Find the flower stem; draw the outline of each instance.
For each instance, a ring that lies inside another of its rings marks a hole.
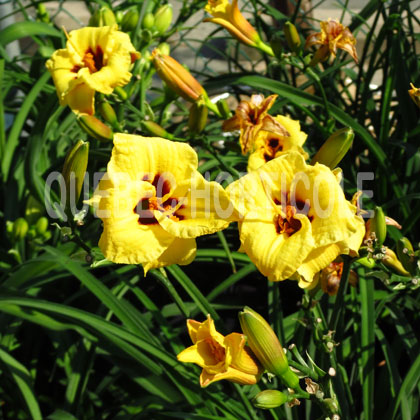
[[[327,114],[328,118],[330,118],[330,113],[329,106],[325,91],[323,87],[320,79],[318,75],[314,72],[312,68],[308,67],[306,69],[307,74],[314,80],[319,89],[321,93],[324,104],[325,110]]]

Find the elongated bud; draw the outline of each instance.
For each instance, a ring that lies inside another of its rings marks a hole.
[[[367,268],[371,268],[375,267],[375,263],[376,263],[374,259],[370,257],[366,256],[357,259],[356,262],[362,265]]]
[[[39,218],[35,225],[35,228],[38,234],[42,235],[43,234],[47,231],[48,227],[48,219],[44,216],[40,218]]]
[[[285,394],[277,390],[265,390],[260,392],[253,398],[252,402],[255,407],[263,409],[270,409],[278,407],[282,405],[288,401],[288,396]]]
[[[315,155],[310,163],[313,165],[318,162],[327,166],[331,169],[335,168],[343,158],[351,146],[354,138],[354,131],[350,128],[344,128],[335,132],[328,138]]]
[[[194,102],[198,100],[202,96],[207,96],[207,95],[204,89],[200,84],[180,63],[169,56],[161,54],[158,49],[154,49],[152,53],[152,60],[158,74],[163,81],[167,84],[169,88],[176,92],[180,96],[189,101]]]
[[[114,93],[123,101],[127,100],[128,96],[127,92],[122,88],[122,87],[118,86],[114,88]]]
[[[70,198],[74,199],[72,203],[76,203],[80,195],[88,163],[89,143],[79,140],[72,149],[70,149],[66,156],[63,168],[62,174],[65,182],[67,199],[66,202],[67,208],[69,208],[70,202]],[[74,176],[74,189],[72,192],[72,184],[71,180]]]
[[[44,4],[43,3],[39,3],[37,7],[37,19],[42,22],[47,23],[51,22],[50,21],[50,17],[48,12]]]
[[[282,37],[278,34],[274,34],[270,40],[270,45],[272,49],[275,56],[280,59],[282,55],[283,51],[283,41]]]
[[[149,12],[145,14],[142,23],[142,28],[146,29],[150,29],[153,28],[155,20],[153,14]]]
[[[116,22],[119,26],[120,25],[123,19],[124,14],[123,11],[119,10],[115,12],[115,16]]]
[[[20,218],[16,219],[13,224],[13,229],[12,231],[14,240],[17,241],[25,238],[29,228],[27,221],[24,218],[20,217]]]
[[[259,314],[246,306],[243,311],[239,313],[239,318],[242,330],[247,337],[248,341],[247,343],[257,358],[266,370],[276,375],[290,388],[295,389],[299,387],[299,380],[296,374],[291,371],[289,367],[287,358],[279,341],[275,333],[265,319]]]
[[[156,136],[165,138],[169,139],[173,139],[173,135],[169,133],[162,127],[158,124],[153,121],[148,120],[146,121],[142,121],[142,127],[151,134],[155,135]]]
[[[168,4],[161,6],[156,12],[154,16],[154,24],[155,28],[160,35],[163,35],[172,23],[173,11],[172,5],[171,4]]]
[[[412,245],[408,238],[404,237],[398,240],[397,245],[397,255],[404,268],[412,274],[414,275],[416,266],[414,256],[414,250]]]
[[[157,48],[162,55],[170,55],[170,45],[164,41],[157,46]]]
[[[322,45],[313,55],[309,63],[309,66],[312,67],[316,66],[318,63],[324,61],[329,57],[330,53],[329,46],[327,45]]]
[[[122,31],[127,32],[129,32],[133,30],[137,27],[137,25],[139,18],[139,13],[135,10],[128,10],[124,15],[121,23],[121,27]]]
[[[229,119],[232,115],[226,100],[224,99],[220,99],[216,104],[221,116],[221,118],[225,119]]]
[[[295,26],[292,22],[288,21],[284,24],[284,28],[283,28],[287,43],[290,50],[295,53],[299,53],[301,45],[301,40],[297,30]]]
[[[413,101],[416,105],[416,106],[420,108],[420,89],[415,87],[411,82],[410,84],[411,88],[408,92]]]
[[[103,123],[95,117],[87,114],[82,114],[78,120],[78,122],[81,127],[88,135],[97,139],[101,141],[112,141],[113,137],[113,133],[110,127],[109,127]]]
[[[188,126],[191,133],[194,134],[198,134],[202,132],[206,125],[207,121],[208,113],[208,109],[205,103],[201,98],[197,102],[193,103],[190,109]]]
[[[111,26],[115,24],[116,23],[116,19],[114,14],[112,10],[107,7],[103,6],[105,7],[100,7],[92,16],[89,21],[89,26],[101,27],[102,26]]]
[[[404,276],[410,276],[410,273],[406,270],[398,259],[394,251],[388,248],[386,248],[386,253],[384,258],[382,261],[386,266],[390,268],[398,274]]]
[[[118,125],[118,122],[116,114],[113,108],[109,103],[110,102],[103,101],[98,105],[98,109],[100,114],[105,121],[109,123],[114,127],[114,126]]]
[[[385,215],[381,207],[377,206],[375,209],[374,216],[371,220],[370,223],[370,228],[371,232],[374,232],[377,240],[377,243],[379,246],[382,245],[386,238],[387,231],[386,220]]]
[[[40,203],[31,195],[28,198],[25,211],[25,218],[28,222],[30,225],[35,224],[37,220],[41,217],[45,210],[45,207]]]

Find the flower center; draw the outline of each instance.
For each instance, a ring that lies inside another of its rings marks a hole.
[[[93,52],[92,48],[89,48],[86,52],[82,60],[86,67],[89,69],[90,73],[94,73],[100,70],[103,66],[103,51],[99,45],[96,50],[96,53]]]
[[[267,162],[275,158],[277,152],[281,152],[283,150],[283,146],[280,142],[280,139],[279,139],[275,137],[267,138],[264,155],[264,160]]]
[[[158,224],[157,220],[154,216],[153,211],[157,210],[163,213],[166,213],[166,216],[172,220],[177,221],[183,220],[183,216],[175,213],[184,206],[178,206],[179,201],[178,199],[171,197],[163,201],[162,198],[170,192],[171,187],[168,181],[166,180],[157,173],[151,182],[147,175],[143,180],[151,183],[155,188],[156,192],[154,196],[144,197],[141,198],[133,211],[139,216],[138,223],[144,225]]]
[[[212,354],[218,362],[226,360],[225,359],[225,349],[219,344],[214,340],[211,338],[206,338],[205,341],[209,348]]]

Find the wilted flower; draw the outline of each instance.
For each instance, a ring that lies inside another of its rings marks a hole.
[[[321,289],[326,293],[331,296],[333,296],[337,294],[340,284],[342,276],[344,263],[338,259],[330,264],[322,270],[319,274],[319,278]],[[358,282],[358,277],[355,271],[350,270],[348,280],[350,285],[356,286]]]
[[[260,130],[278,134],[284,136],[289,136],[288,132],[277,119],[268,114],[268,111],[273,105],[277,95],[271,95],[266,98],[260,94],[252,95],[250,100],[244,100],[239,103],[234,116],[223,123],[223,130],[226,131],[240,130],[240,143],[243,155],[252,150],[258,134]]]
[[[341,23],[335,20],[327,19],[329,20],[320,22],[321,32],[312,34],[306,40],[305,48],[315,45],[320,45],[320,47],[316,53],[312,62],[313,65],[327,58],[331,54],[334,58],[337,52],[337,48],[341,49],[349,53],[358,64],[358,59],[355,46],[356,44],[356,40],[348,27],[343,26]]]
[[[305,159],[308,157],[307,153],[303,150],[302,146],[306,140],[307,134],[300,130],[300,122],[285,116],[278,115],[273,118],[287,131],[288,135],[261,130],[258,133],[253,147],[254,151],[250,155],[248,161],[248,172],[255,170],[269,161],[281,155],[290,151],[298,151]]]
[[[51,58],[47,61],[46,66],[52,75],[61,106],[69,105],[74,112],[81,113],[94,114],[94,95],[96,91],[105,94],[110,94],[116,86],[125,86],[131,79],[130,67],[134,61],[141,56],[132,45],[128,35],[117,30],[118,26],[88,27],[72,31],[67,36],[66,48],[55,51]]]
[[[333,171],[320,163],[313,166],[306,164],[302,155],[297,152],[290,152],[280,156],[241,178],[228,186],[227,190],[241,217],[239,224],[241,250],[247,253],[260,271],[272,281],[278,281],[290,278],[298,278],[300,287],[311,287],[314,275],[341,254],[355,253],[359,248],[365,232],[363,220],[356,213],[356,207],[346,200],[339,183],[340,174],[339,170]]]
[[[226,192],[217,182],[207,182],[197,170],[198,162],[197,154],[188,144],[175,142],[156,137],[147,138],[140,136],[116,133],[114,137],[114,148],[106,173],[89,203],[95,206],[99,217],[102,219],[104,227],[99,243],[100,248],[107,259],[116,263],[135,264],[142,264],[146,273],[150,269],[172,264],[189,264],[194,258],[196,250],[195,237],[212,233],[228,227],[230,217],[236,217]],[[220,214],[226,216],[221,219]]]
[[[245,345],[246,340],[243,334],[234,333],[224,336],[216,331],[212,318],[208,315],[207,320],[201,323],[197,321],[189,319],[187,322],[188,331],[193,345],[180,352],[177,357],[179,361],[189,363],[194,363],[203,368],[200,378],[200,386],[205,387],[214,382],[224,379],[244,385],[251,385],[257,383],[262,373],[262,368],[256,360],[249,347]]]
[[[238,8],[238,0],[233,0],[231,5],[228,0],[208,0],[208,3],[205,8],[205,11],[212,15],[212,18],[208,18],[203,21],[208,22],[212,22],[221,25],[226,29],[237,39],[244,44],[256,47],[262,42],[255,28],[247,21]]]

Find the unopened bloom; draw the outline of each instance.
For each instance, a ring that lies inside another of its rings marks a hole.
[[[277,95],[271,95],[266,98],[260,94],[252,95],[250,100],[244,100],[240,102],[235,111],[235,115],[223,123],[223,130],[226,131],[240,130],[240,143],[243,155],[252,150],[258,134],[260,130],[275,133],[284,136],[289,136],[288,132],[277,119],[268,114],[268,111],[273,105]]]
[[[356,253],[360,246],[365,232],[363,219],[356,215],[356,207],[346,200],[339,183],[340,174],[338,170],[334,171],[319,163],[313,166],[306,164],[302,155],[297,152],[290,152],[280,156],[241,178],[228,186],[227,190],[240,215],[239,227],[241,244],[241,250],[247,253],[260,271],[272,281],[278,281],[290,278],[298,278],[300,287],[311,287],[314,275],[341,254]]]
[[[257,383],[262,373],[262,368],[256,360],[249,347],[245,345],[246,340],[243,334],[236,333],[232,333],[225,336],[216,331],[212,318],[208,315],[207,320],[201,323],[197,321],[189,319],[187,322],[188,331],[193,345],[180,352],[177,357],[179,361],[189,363],[194,363],[203,368],[200,378],[200,386],[205,387],[214,382],[224,379],[244,385],[251,385]]]
[[[152,53],[152,60],[157,72],[159,76],[169,87],[171,89],[186,100],[193,102],[197,101],[202,96],[207,96],[206,92],[199,82],[192,76],[190,72],[177,61],[168,55],[163,55],[157,47]]]
[[[246,19],[239,10],[238,5],[238,0],[233,0],[231,5],[228,0],[209,0],[204,10],[213,16],[212,18],[208,18],[203,21],[208,22],[212,22],[221,25],[227,30],[237,39],[244,44],[256,47],[261,41],[257,31],[255,29]]]
[[[196,251],[196,236],[214,233],[228,226],[230,218],[235,216],[227,194],[217,182],[207,182],[197,170],[198,162],[197,153],[186,143],[178,143],[156,137],[147,138],[141,136],[116,133],[114,137],[114,146],[112,156],[107,168],[107,172],[100,182],[89,204],[95,205],[98,216],[102,219],[104,228],[98,245],[107,259],[117,263],[142,264],[146,273],[149,269],[172,264],[189,264],[194,258]]]
[[[131,79],[130,66],[140,56],[132,44],[128,35],[117,30],[117,25],[112,26],[88,27],[72,31],[68,35],[66,48],[57,50],[47,62],[46,66],[52,75],[61,106],[68,105],[76,113],[94,114],[94,95],[96,91],[105,94],[110,94],[116,86],[125,86]]]
[[[297,151],[303,155],[305,159],[308,157],[307,153],[303,150],[302,146],[306,140],[307,134],[300,130],[300,122],[285,116],[278,115],[273,118],[286,130],[287,135],[279,133],[260,130],[257,135],[254,143],[253,150],[248,159],[248,172],[255,170],[269,161],[285,153],[292,151]]]
[[[331,54],[334,58],[337,52],[337,48],[341,49],[349,53],[358,64],[358,59],[355,46],[356,44],[356,40],[348,27],[343,26],[341,23],[335,20],[327,19],[329,20],[320,22],[321,32],[312,34],[306,40],[305,48],[315,45],[321,45],[314,57],[313,64],[314,64],[327,58]]]

